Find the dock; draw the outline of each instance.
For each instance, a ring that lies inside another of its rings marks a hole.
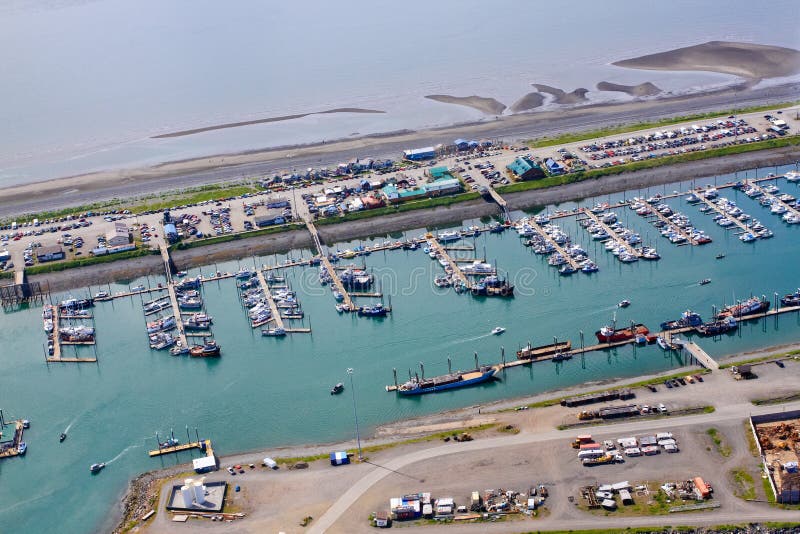
[[[438,253],[448,264],[452,269],[454,274],[459,280],[465,288],[469,289],[471,288],[471,284],[461,269],[435,237],[431,234],[427,239],[428,245]]]
[[[773,194],[768,192],[754,182],[747,182],[751,187],[761,192],[763,196],[770,199],[773,203],[784,207],[787,211],[787,212],[791,213],[800,219],[800,212],[792,206],[781,200]]]
[[[52,306],[53,318],[53,355],[48,357],[48,361],[61,361],[61,344],[59,331],[60,319],[60,307],[56,305]]]
[[[180,343],[184,347],[189,347],[183,323],[181,319],[182,315],[177,299],[177,297],[173,283],[169,283],[167,287],[168,287],[169,296],[171,304],[173,310],[173,314],[176,319],[176,326]]]
[[[267,300],[271,312],[271,316],[277,327],[285,330],[282,316],[281,316],[270,289],[264,276],[263,271],[259,270],[257,272],[257,277]]]
[[[732,222],[744,232],[750,232],[750,228],[746,224],[735,217],[731,216],[726,212],[720,208],[717,204],[710,200],[706,198],[702,190],[699,189],[691,192],[695,193],[699,197],[702,202],[724,217],[728,219]]]
[[[601,221],[599,217],[588,209],[584,209],[583,214],[589,218],[600,227],[620,246],[624,247],[628,252],[630,254],[637,257],[641,257],[642,255],[641,251],[635,248],[631,245],[605,223]]]
[[[19,448],[20,443],[23,441],[24,427],[22,420],[13,421],[15,428],[14,436],[10,442],[4,442],[4,446],[0,452],[0,459],[15,457],[20,455]]]
[[[509,221],[511,218],[508,209],[507,201],[490,185],[487,188],[488,192],[492,199],[496,202],[503,212],[505,220]]]
[[[694,247],[700,244],[692,236],[687,233],[680,227],[676,225],[665,216],[661,213],[651,204],[647,204],[649,212],[647,213],[653,215],[664,223],[673,231],[677,233],[687,240],[685,241]]]
[[[311,235],[321,259],[321,263],[326,269],[336,289],[343,297],[342,301],[347,311],[354,312],[358,310],[349,293],[345,288],[338,274],[326,255],[323,250],[317,230],[311,221],[306,221],[306,225]]]
[[[707,369],[713,371],[720,369],[718,362],[709,356],[700,346],[695,343],[681,339],[672,340],[675,345],[687,350],[698,363]]]
[[[53,324],[54,326],[52,339],[53,341],[53,354],[46,356],[46,363],[97,363],[97,356],[83,357],[64,357],[62,346],[67,345],[95,345],[96,341],[84,342],[71,342],[61,341],[59,330],[61,319],[66,317],[61,315],[59,306],[56,305],[52,307],[53,313]],[[86,318],[92,317],[81,317],[81,319]]]
[[[148,453],[150,457],[154,457],[195,449],[205,450],[207,456],[214,456],[211,440],[209,439],[166,447],[160,447],[156,450],[152,450]]]
[[[528,223],[543,239],[552,245],[555,249],[567,262],[574,270],[579,270],[581,267],[565,250],[562,246],[555,241],[542,227],[531,218]]]

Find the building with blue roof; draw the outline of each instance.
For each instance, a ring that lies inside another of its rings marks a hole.
[[[533,161],[527,157],[517,157],[512,163],[507,166],[507,169],[511,171],[520,181],[525,181],[543,178],[545,175],[544,171]]]
[[[404,156],[407,160],[416,161],[435,158],[436,154],[435,148],[431,146],[423,148],[415,149],[404,150]]]
[[[563,166],[552,158],[548,158],[545,162],[548,172],[552,175],[557,175],[562,174],[566,171]]]

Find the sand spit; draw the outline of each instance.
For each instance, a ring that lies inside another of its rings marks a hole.
[[[460,105],[470,107],[489,115],[500,115],[506,109],[505,105],[495,99],[486,97],[482,97],[474,95],[465,97],[461,97],[449,95],[426,95],[425,98],[444,103]]]
[[[313,115],[345,113],[379,114],[386,113],[385,111],[359,108],[337,108],[318,112],[314,112],[274,117],[231,123],[227,123],[192,129],[179,131],[153,136],[151,138],[156,139],[180,137],[216,130],[266,123],[277,122],[291,120]]]
[[[588,90],[584,88],[578,88],[571,92],[567,93],[561,89],[543,84],[530,84],[540,92],[549,94],[554,97],[554,102],[558,104],[577,104],[589,101],[585,96]]]
[[[708,71],[734,75],[753,80],[789,76],[800,72],[800,51],[783,47],[756,44],[718,41],[711,42],[615,62],[613,65],[622,67],[651,70],[690,71]]]
[[[614,82],[600,81],[596,87],[598,91],[602,91],[623,92],[634,97],[638,97],[655,96],[663,91],[651,82],[647,82],[636,85],[627,85],[612,83]]]
[[[512,113],[524,112],[541,106],[544,102],[544,98],[539,92],[532,92],[524,96],[511,105],[509,109]]]

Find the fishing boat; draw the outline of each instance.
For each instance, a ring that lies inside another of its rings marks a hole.
[[[262,336],[273,337],[281,337],[286,335],[286,329],[279,327],[272,329],[262,329]]]
[[[358,310],[358,315],[368,317],[385,317],[391,309],[383,306],[380,302],[376,304],[371,306],[360,306]]]
[[[618,307],[623,308],[629,307],[631,303],[629,299],[624,299],[618,303]]]
[[[519,360],[534,360],[558,353],[568,353],[571,349],[571,341],[567,341],[563,342],[557,342],[557,343],[533,347],[530,342],[524,347],[517,351],[516,355]]]
[[[717,336],[731,331],[737,329],[737,320],[730,316],[724,318],[724,319],[700,325],[695,327],[695,331],[702,336]]]
[[[437,240],[442,243],[456,241],[462,237],[459,231],[446,231],[437,234]]]
[[[595,332],[595,334],[599,342],[604,343],[611,343],[630,340],[635,338],[639,334],[647,335],[649,333],[649,329],[642,324],[637,324],[633,325],[633,328],[629,327],[615,329],[615,322],[610,326],[603,326],[602,328]]]
[[[679,319],[671,321],[664,322],[660,324],[661,330],[673,330],[688,327],[694,327],[702,324],[702,319],[700,315],[690,310],[685,310]]]
[[[95,474],[101,471],[106,465],[105,463],[95,463],[90,466],[90,472],[94,474]]]
[[[148,322],[146,327],[148,335],[159,332],[166,331],[176,328],[176,321],[173,315],[168,317],[160,318],[155,321]]]
[[[187,319],[183,321],[184,328],[187,330],[208,330],[213,322],[213,318],[205,313],[194,313]]]
[[[505,332],[507,330],[504,328],[499,326],[492,329],[491,334],[494,335],[499,335]]]
[[[699,285],[706,285],[712,282],[710,278],[706,278],[699,281]]]
[[[790,306],[800,306],[800,288],[793,293],[788,294],[782,297],[780,301],[781,306],[789,307]]]
[[[145,290],[145,286],[143,285],[138,285],[130,287],[130,292],[141,292]]]
[[[401,395],[407,396],[431,393],[475,385],[489,381],[493,379],[499,370],[499,367],[487,366],[482,366],[479,368],[468,371],[462,371],[430,378],[424,378],[415,377],[397,387],[397,391]]]
[[[170,349],[170,354],[173,356],[177,356],[187,354],[189,353],[189,347],[182,345],[181,341],[177,340],[175,346]]]
[[[94,295],[94,299],[97,300],[105,300],[110,298],[110,294],[108,292],[104,291],[100,291]]]
[[[202,309],[203,303],[202,299],[198,297],[178,298],[178,304],[181,309],[185,309],[189,310],[196,309]]]
[[[727,306],[718,314],[717,319],[721,320],[727,317],[740,317],[767,311],[770,307],[770,303],[767,299],[762,301],[759,297],[753,297],[735,305]]]
[[[67,437],[67,434],[65,433],[61,433],[59,437],[59,442],[63,442]]]
[[[572,359],[572,355],[569,353],[564,353],[558,352],[553,356],[552,361],[556,363],[561,362]]]
[[[344,387],[343,383],[338,383],[331,389],[330,394],[333,395],[337,395],[339,394],[343,391]]]
[[[208,340],[204,339],[203,345],[195,345],[189,349],[189,355],[192,357],[216,357],[220,356],[221,348],[214,340]]]

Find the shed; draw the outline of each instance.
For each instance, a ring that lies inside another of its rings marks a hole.
[[[193,469],[198,473],[203,473],[211,471],[216,470],[217,466],[216,459],[214,456],[205,456],[193,460]]]
[[[375,518],[375,526],[381,528],[389,528],[389,513],[383,510],[376,513]]]
[[[290,203],[288,199],[284,197],[275,197],[269,198],[265,201],[265,206],[268,208],[282,208],[289,207]]]
[[[61,247],[57,245],[52,246],[48,246],[40,247],[37,251],[36,255],[39,262],[43,262],[59,260],[64,259],[65,255]]]
[[[178,233],[175,224],[171,223],[164,224],[164,231],[165,235],[168,240],[173,241],[178,238]]]
[[[632,487],[628,481],[623,481],[621,482],[615,483],[611,485],[613,491],[620,492],[623,490],[630,490]]]
[[[623,505],[630,505],[634,504],[634,501],[629,491],[625,489],[626,490],[621,490],[619,493],[621,501]]]
[[[600,504],[604,508],[608,510],[614,510],[617,508],[617,504],[615,500],[611,499],[603,499]]]
[[[545,162],[547,169],[550,174],[560,174],[564,173],[564,167],[559,163],[552,158],[548,158]]]
[[[268,210],[266,214],[255,217],[255,224],[260,227],[270,226],[272,225],[283,224],[286,222],[286,218],[284,214],[283,209],[277,208],[273,208]]]
[[[350,460],[346,452],[338,451],[340,452],[334,452],[330,453],[330,461],[331,465],[336,466],[349,464]]]

